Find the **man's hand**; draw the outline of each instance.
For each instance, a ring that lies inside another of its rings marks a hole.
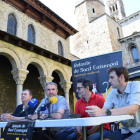
[[[76,132],[75,133],[77,136],[77,140],[82,140],[82,133]]]
[[[90,115],[88,116],[95,117],[106,115],[106,110],[103,110],[98,107],[98,106],[87,106],[86,109],[89,109],[84,111],[86,112]]]
[[[33,114],[35,115],[28,115],[28,118],[32,120],[38,119],[37,118],[37,114]]]
[[[10,114],[6,113],[1,115],[1,120],[13,120],[14,116],[13,116]]]

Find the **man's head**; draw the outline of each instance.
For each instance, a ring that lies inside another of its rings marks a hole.
[[[77,92],[79,97],[81,97],[85,98],[85,96],[89,95],[89,92],[90,94],[93,88],[93,85],[91,81],[87,78],[81,78],[77,80],[77,87],[76,92]]]
[[[45,87],[45,92],[48,98],[50,98],[57,95],[58,91],[57,84],[53,82],[50,82],[46,84]]]
[[[31,101],[31,99],[33,95],[31,91],[32,90],[26,89],[25,88],[22,92],[22,99],[21,97],[22,102],[28,102],[30,99]]]
[[[109,78],[109,82],[112,86],[112,88],[117,88],[118,89],[123,83],[128,82],[129,78],[129,74],[127,69],[124,67],[119,66],[117,67],[113,67],[108,70]]]

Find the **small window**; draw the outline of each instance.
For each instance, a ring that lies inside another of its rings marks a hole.
[[[34,29],[32,25],[29,25],[28,28],[28,42],[35,44],[35,33]]]
[[[95,9],[94,8],[92,9],[93,13],[95,13]]]
[[[112,13],[112,10],[110,6],[110,13]]]
[[[113,5],[113,11],[115,11],[115,7]]]
[[[120,31],[118,27],[117,26],[117,30],[119,38],[121,38],[120,33]]]
[[[16,35],[17,21],[14,15],[12,14],[11,13],[8,17],[7,31],[9,33],[13,35]]]
[[[135,46],[133,46],[132,49],[132,54],[134,62],[134,63],[139,62],[139,59],[137,50]]]
[[[64,56],[62,43],[59,41],[58,44],[58,55],[63,56]]]
[[[115,4],[116,8],[116,10],[118,10],[117,5],[118,4]]]

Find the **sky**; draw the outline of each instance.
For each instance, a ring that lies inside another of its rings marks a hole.
[[[75,4],[76,0],[39,0],[43,3],[58,15],[72,26],[75,28],[77,28],[77,22],[75,14],[74,16]],[[123,0],[126,14],[126,16],[128,16],[140,10],[140,0]],[[104,2],[105,4],[105,0],[103,0]]]

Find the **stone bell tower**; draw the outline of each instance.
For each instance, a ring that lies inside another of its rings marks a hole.
[[[110,16],[116,21],[118,21],[126,17],[125,10],[123,2],[123,0],[106,0],[107,8],[108,11]]]
[[[75,13],[77,17],[78,27],[79,27],[78,29],[84,28],[82,27],[85,26],[91,22],[93,20],[105,13],[105,6],[102,0],[77,0],[75,8]]]

